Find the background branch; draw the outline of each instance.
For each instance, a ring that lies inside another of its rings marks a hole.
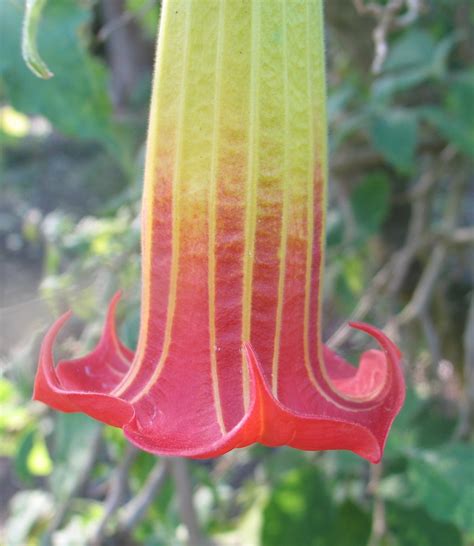
[[[182,458],[177,458],[172,460],[171,465],[171,469],[175,484],[178,503],[182,521],[188,533],[188,542],[189,546],[209,546],[212,544],[208,539],[204,537],[199,524],[194,504],[191,477],[189,471],[189,462]]]

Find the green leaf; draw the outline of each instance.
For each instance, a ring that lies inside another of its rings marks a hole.
[[[458,529],[453,525],[440,522],[435,520],[421,508],[408,508],[391,502],[386,504],[388,531],[394,541],[389,543],[398,546],[462,546],[462,538]]]
[[[32,481],[32,475],[28,467],[28,456],[32,450],[35,436],[35,430],[30,428],[23,433],[19,439],[14,461],[15,474],[24,482],[31,485]]]
[[[82,414],[63,414],[59,413],[55,416],[56,420],[54,444],[54,468],[50,478],[51,488],[56,498],[62,500],[66,499],[73,491],[81,477],[84,470],[88,465],[94,453],[97,437],[100,432],[101,424]]]
[[[41,434],[37,433],[33,444],[27,458],[27,465],[30,473],[35,476],[46,476],[51,474],[53,465],[50,457],[43,437]]]
[[[262,531],[262,546],[286,546],[290,545],[319,546],[366,546],[370,531],[370,518],[358,507],[348,500],[339,506],[333,501],[328,483],[317,469],[310,467],[303,467],[289,472],[273,490],[270,498],[264,510],[264,519]]]
[[[423,108],[419,110],[421,116],[439,131],[443,137],[458,147],[460,151],[473,158],[474,155],[474,72],[463,73],[454,78],[450,86],[446,99],[444,107],[439,107],[435,106]]]
[[[429,66],[418,66],[413,68],[409,68],[398,74],[389,74],[381,77],[375,80],[372,90],[374,98],[385,100],[395,94],[395,93],[405,91],[422,83],[431,76],[431,72]]]
[[[352,193],[350,201],[354,217],[361,236],[365,238],[377,232],[387,216],[390,204],[390,185],[386,176],[382,173],[373,173],[365,178],[355,189]]]
[[[39,47],[55,75],[52,79],[45,81],[38,80],[22,61],[21,46],[22,11],[18,3],[7,0],[0,0],[0,34],[2,38],[2,53],[0,57],[0,86],[8,101],[16,110],[31,115],[41,115],[49,119],[57,129],[67,135],[101,141],[112,151],[118,155],[122,153],[119,133],[112,119],[112,108],[107,92],[107,76],[105,66],[89,54],[88,49],[87,29],[91,22],[91,12],[88,4],[67,0],[48,3],[44,10],[38,34]]]
[[[398,92],[402,92],[421,84],[430,79],[443,79],[447,76],[449,56],[454,47],[463,36],[457,32],[452,33],[437,43],[431,36],[424,31],[413,29],[405,33],[401,37],[392,47],[384,67],[384,73],[374,81],[373,92],[374,97],[387,99]]]
[[[431,449],[447,443],[452,438],[456,428],[457,422],[456,416],[446,411],[446,403],[445,399],[432,397],[424,401],[420,407],[418,413],[414,418],[411,426],[416,436],[416,447]]]
[[[452,33],[441,40],[439,42],[433,52],[433,58],[431,66],[431,71],[434,77],[441,79],[447,75],[448,71],[448,66],[449,56],[456,44],[462,40],[463,36],[462,32],[457,31]]]
[[[37,47],[37,33],[42,11],[44,7],[46,0],[26,0],[26,8],[22,36],[22,54],[25,61],[28,66],[33,73],[40,78],[45,79],[50,79],[53,75],[39,54]]]
[[[335,209],[331,209],[327,212],[326,221],[326,244],[329,246],[335,246],[339,245],[343,242],[344,234],[344,224],[342,215],[339,210]]]
[[[383,68],[384,72],[397,71],[408,67],[419,66],[425,66],[431,62],[433,57],[433,52],[436,47],[436,43],[432,36],[427,32],[413,27],[411,30],[402,34],[393,44],[390,48],[388,56]]]
[[[351,546],[364,545],[368,544],[369,534],[370,536],[371,518],[361,507],[348,499],[339,507],[336,519],[334,524],[333,531],[329,544],[332,546]]]
[[[448,111],[450,112],[459,119],[465,122],[465,124],[471,128],[471,138],[474,130],[474,70],[464,72],[458,73],[453,79],[450,86],[446,104]]]
[[[291,544],[298,544],[312,546],[327,544],[327,538],[330,534],[332,524],[335,518],[335,510],[326,485],[321,475],[316,470],[308,468],[293,471],[287,474],[280,484],[274,489],[270,499],[264,511],[264,520],[262,532],[262,546],[287,546]]]
[[[374,113],[370,126],[370,135],[374,148],[382,154],[386,160],[401,172],[408,172],[413,168],[418,134],[418,122],[415,113],[405,110],[393,108]]]
[[[349,254],[344,256],[342,263],[342,274],[345,282],[351,294],[357,296],[361,294],[364,284],[364,274],[365,272],[364,263],[358,254]]]
[[[441,521],[452,523],[465,531],[474,535],[474,489],[472,485],[474,481],[474,445],[454,444],[435,451],[413,451],[410,455],[407,475],[413,497],[433,517]]]
[[[422,399],[417,396],[413,390],[408,389],[404,405],[396,420],[389,436],[385,452],[396,454],[406,454],[407,450],[414,448],[432,449],[448,442],[452,438],[457,421],[453,416],[446,412],[444,399],[438,399],[434,398]]]
[[[373,94],[377,97],[388,97],[398,92],[406,90],[422,83],[431,76],[431,66],[433,58],[433,52],[436,46],[434,39],[427,32],[417,29],[414,29],[402,34],[399,39],[395,41],[389,51],[388,57],[383,68],[383,74],[375,80],[373,87]]]

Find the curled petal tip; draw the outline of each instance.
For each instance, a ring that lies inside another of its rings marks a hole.
[[[72,315],[72,311],[67,311],[55,321],[46,334],[41,345],[39,363],[34,383],[33,400],[41,401],[46,403],[57,409],[64,411],[73,411],[72,405],[63,400],[60,395],[56,393],[59,383],[53,363],[53,348],[54,342],[59,332],[68,321]],[[51,396],[47,395],[51,389]]]
[[[121,299],[123,295],[123,291],[122,289],[118,289],[114,294],[111,299],[109,305],[109,312],[111,312],[115,311],[117,305]]]
[[[402,366],[402,352],[384,332],[373,326],[365,323],[357,322],[350,322],[349,325],[353,328],[368,334],[376,340],[383,352],[385,363],[385,378],[377,396],[375,398],[383,399],[390,391],[394,396],[394,404],[396,407],[393,418],[397,415],[403,403],[405,396],[405,384]],[[380,359],[375,356],[377,354],[382,354],[378,351],[370,350],[363,354],[360,368],[366,367],[368,374],[375,363],[380,365]]]
[[[106,392],[95,392],[88,389],[69,385],[65,386],[62,367],[78,364],[78,369],[82,372],[80,364],[84,361],[88,361],[91,357],[61,362],[57,370],[54,363],[53,350],[55,340],[59,332],[73,313],[69,311],[57,320],[46,334],[40,350],[39,364],[34,386],[33,399],[43,402],[58,410],[66,412],[83,412],[94,418],[113,426],[121,427],[133,418],[134,412],[132,405],[126,401],[110,395]],[[92,359],[91,365],[101,363]]]
[[[348,323],[350,327],[360,331],[364,332],[373,337],[386,352],[390,352],[395,354],[398,359],[402,358],[402,354],[400,350],[395,344],[384,332],[373,326],[365,323],[354,321]]]
[[[275,397],[265,376],[256,354],[251,344],[247,343],[244,347],[255,383],[256,403],[259,409],[255,416],[258,421],[258,434],[257,441],[270,447],[287,445],[296,449],[309,450],[330,450],[343,449],[352,451],[371,462],[379,462],[382,456],[384,439],[384,432],[378,433],[370,427],[370,417],[365,424],[356,413],[338,411],[336,408],[324,404],[324,400],[319,397],[317,391],[313,390],[311,395],[314,409],[310,412],[303,410],[296,398],[292,403],[284,402]]]

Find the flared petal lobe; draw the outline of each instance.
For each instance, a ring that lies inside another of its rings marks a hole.
[[[91,355],[53,366],[52,343],[64,320],[60,319],[47,336],[42,349],[34,396],[61,411],[83,411],[109,424],[123,428],[128,439],[145,450],[164,455],[211,457],[258,441],[269,446],[288,445],[301,449],[349,449],[372,461],[379,461],[388,431],[403,402],[404,388],[399,352],[383,334],[368,326],[354,325],[377,339],[381,349],[366,351],[357,370],[321,343],[321,300],[327,159],[322,0],[267,2],[168,0],[163,5],[149,127],[143,203],[142,250],[142,308],[138,347],[134,355],[117,339],[113,318],[117,297],[113,300],[102,339]]]

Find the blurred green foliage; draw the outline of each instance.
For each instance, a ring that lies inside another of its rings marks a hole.
[[[82,415],[57,414],[29,400],[38,349],[38,335],[59,312],[71,307],[75,315],[68,337],[62,340],[61,354],[78,355],[92,346],[100,334],[107,300],[119,286],[126,293],[119,311],[120,334],[127,345],[135,347],[139,320],[139,206],[144,134],[146,120],[149,74],[137,74],[136,88],[122,111],[111,101],[109,90],[114,77],[114,63],[99,33],[109,25],[100,2],[69,0],[47,3],[39,31],[39,50],[56,77],[44,82],[35,78],[21,60],[21,25],[23,1],[0,0],[2,52],[0,59],[0,134],[3,198],[0,207],[0,259],[9,265],[4,293],[5,337],[0,356],[5,364],[0,383],[0,518],[5,546],[88,545],[108,508],[122,467],[126,471],[117,505],[108,519],[100,544],[178,545],[187,543],[174,482],[167,474],[154,500],[129,528],[123,526],[160,462],[146,453],[130,453],[119,430],[106,429]],[[199,525],[217,544],[243,546],[468,546],[474,544],[474,451],[469,410],[468,354],[462,339],[469,337],[468,304],[472,289],[472,247],[445,247],[445,265],[423,317],[401,327],[401,344],[407,359],[408,398],[389,438],[382,468],[373,467],[348,453],[307,453],[259,447],[233,452],[216,461],[189,464]],[[417,21],[388,35],[389,52],[381,73],[374,76],[337,41],[344,22],[328,14],[330,144],[333,163],[328,217],[326,283],[326,332],[329,336],[356,307],[377,272],[401,248],[411,248],[409,223],[420,213],[426,245],[414,248],[400,287],[382,291],[367,308],[371,321],[383,325],[398,314],[411,299],[430,258],[429,250],[445,233],[473,223],[474,71],[470,38],[474,17],[470,1],[431,2]],[[124,3],[147,56],[152,49],[159,9],[146,0],[130,0]],[[428,189],[419,209],[413,209],[418,181],[427,176],[435,179],[437,191]],[[365,20],[345,3],[353,41],[364,41],[358,26]],[[443,217],[449,196],[459,190],[453,225]],[[357,337],[347,347],[348,359],[359,353],[363,342]],[[127,25],[113,23],[108,39]],[[373,51],[369,46],[364,61],[368,67]]]
[[[8,0],[2,0],[1,9],[2,58],[0,69],[3,90],[12,106],[18,110],[25,113],[43,115],[59,130],[65,134],[81,138],[98,140],[113,148],[118,145],[112,117],[112,108],[107,92],[107,74],[105,65],[87,52],[88,34],[91,12],[87,5],[70,0],[48,3],[44,10],[39,33],[39,44],[44,57],[56,76],[47,82],[39,81],[22,61],[20,35],[23,10],[21,3],[13,3]]]

